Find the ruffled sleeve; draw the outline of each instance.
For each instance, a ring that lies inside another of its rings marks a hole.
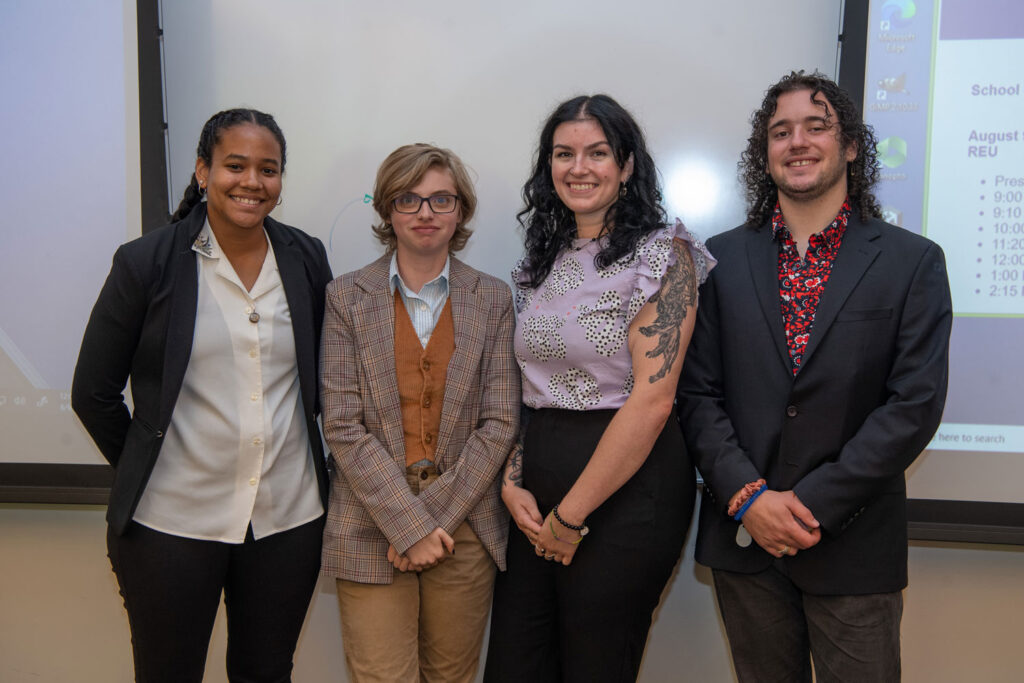
[[[515,299],[515,305],[517,314],[521,314],[528,305],[533,295],[534,290],[521,282],[524,271],[527,263],[525,257],[518,260],[511,272],[511,281],[513,284]]]
[[[645,243],[639,247],[637,254],[636,281],[637,295],[633,299],[645,302],[659,290],[665,273],[676,262],[676,255],[672,247],[672,239],[679,238],[687,243],[695,268],[695,273],[698,286],[706,280],[709,272],[717,262],[700,240],[689,232],[680,220],[676,219],[674,224],[667,225],[650,235]],[[639,309],[631,311],[630,318],[634,317]]]

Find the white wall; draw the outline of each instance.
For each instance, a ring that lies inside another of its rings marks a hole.
[[[105,553],[105,528],[102,508],[0,505],[0,680],[4,683],[118,683],[133,680],[128,625]],[[1020,607],[1024,602],[1024,547],[914,542],[910,550],[910,586],[905,593],[903,637],[904,680],[908,683],[1012,682],[1020,680],[1020,638],[1024,625]],[[676,576],[656,616],[641,675],[641,683],[688,681],[716,683],[734,680],[706,569],[694,566],[691,538]],[[300,640],[294,679],[298,683],[346,682],[335,596],[331,583],[321,579]],[[206,683],[224,683],[225,629],[221,613],[208,658]]]

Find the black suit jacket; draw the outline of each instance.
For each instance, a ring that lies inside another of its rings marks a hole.
[[[904,471],[932,438],[941,418],[947,386],[951,301],[941,248],[923,237],[877,220],[861,221],[852,216],[818,308],[800,372],[793,377],[780,306],[777,243],[771,239],[770,225],[736,228],[707,242],[719,263],[702,289],[695,333],[687,353],[680,383],[680,417],[688,446],[706,483],[699,518],[696,560],[714,568],[750,573],[766,569],[774,558],[754,543],[744,549],[736,543],[738,524],[724,513],[729,499],[743,486],[763,476],[772,490],[793,490],[823,526],[819,544],[784,560],[792,580],[804,591],[817,594],[861,594],[901,590],[907,583],[906,489]]]
[[[114,255],[112,268],[94,306],[84,335],[72,386],[72,407],[106,459],[116,468],[108,507],[107,520],[114,533],[121,534],[130,522],[160,451],[190,357],[197,309],[198,271],[192,244],[206,221],[206,204],[199,204],[185,219],[147,234],[120,247]],[[323,316],[325,287],[332,277],[323,243],[297,229],[267,218],[264,224],[276,257],[291,316],[301,397],[321,495],[326,502],[327,482],[324,454],[316,417],[320,413],[317,383],[319,342]],[[122,393],[130,376],[134,412],[129,411]]]

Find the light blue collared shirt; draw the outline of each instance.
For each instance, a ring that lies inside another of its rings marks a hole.
[[[450,257],[446,258],[444,266],[440,274],[432,280],[426,283],[418,293],[410,291],[398,273],[397,254],[392,255],[389,272],[389,282],[392,296],[397,288],[422,346],[425,349],[432,333],[438,321],[449,294],[449,279]]]

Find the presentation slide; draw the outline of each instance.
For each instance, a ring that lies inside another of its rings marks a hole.
[[[80,3],[47,1],[0,3],[0,92],[4,92],[2,157],[12,161],[0,167],[0,193],[4,209],[3,246],[0,252],[0,370],[0,462],[99,464],[104,462],[70,410],[69,391],[82,331],[117,246],[140,232],[135,2]]]
[[[873,0],[870,8],[865,79],[865,116],[876,132],[882,172],[879,195],[887,221],[924,234],[942,247],[946,256],[955,316],[951,348],[949,393],[943,421],[917,474],[922,482],[936,479],[926,471],[934,464],[965,455],[976,480],[991,476],[992,469],[983,466],[1012,455],[1024,462],[1024,414],[1020,402],[1024,363],[1019,346],[1024,334],[1024,96],[1024,3],[1008,0]],[[1022,496],[1004,474],[984,489],[991,500],[1022,503]],[[947,481],[945,485],[962,485],[964,481]],[[931,492],[923,497],[946,497]]]

